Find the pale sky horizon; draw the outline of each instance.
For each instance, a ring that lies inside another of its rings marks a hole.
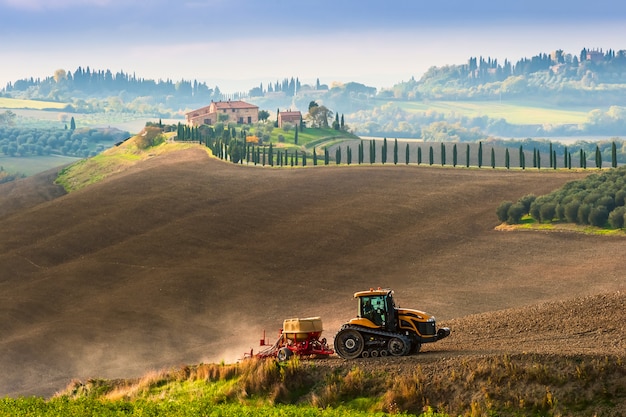
[[[357,81],[380,89],[414,77],[418,79],[429,67],[466,63],[468,58],[481,56],[513,61],[558,49],[577,55],[582,48],[626,49],[626,4],[605,0],[597,0],[593,4],[580,0],[528,0],[521,2],[478,0],[471,2],[452,0],[441,2],[416,0],[364,1],[319,0],[314,3],[278,0],[262,2],[251,0],[230,1],[224,0],[0,0],[0,88],[19,79],[51,77],[56,69],[74,70],[78,67],[134,73],[140,78],[205,81],[211,87],[218,85],[223,92],[245,91],[260,84],[297,76],[302,83],[314,83],[318,77],[322,83]]]

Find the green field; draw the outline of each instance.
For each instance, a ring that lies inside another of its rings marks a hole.
[[[24,157],[10,157],[0,156],[0,166],[5,171],[12,173],[19,173],[28,176],[53,168],[72,163],[78,160],[80,158],[60,156],[46,156]]]
[[[397,105],[404,110],[410,112],[422,112],[433,111],[446,114],[455,114],[468,117],[478,117],[487,116],[493,119],[505,119],[508,123],[521,125],[534,124],[575,124],[584,123],[587,119],[589,111],[593,108],[577,108],[567,109],[548,107],[539,103],[503,101],[426,101],[415,102],[397,101]]]
[[[35,109],[39,110],[46,109],[63,109],[67,107],[69,103],[63,103],[46,101],[19,99],[0,97],[0,108],[11,109]]]

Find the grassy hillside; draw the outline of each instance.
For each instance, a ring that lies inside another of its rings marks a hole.
[[[0,165],[5,171],[13,173],[19,173],[28,176],[53,168],[57,167],[77,161],[78,158],[58,156],[53,156],[21,157],[20,158],[0,156]]]
[[[121,144],[91,158],[81,160],[62,170],[55,183],[62,185],[67,192],[75,191],[84,187],[101,181],[111,175],[125,171],[141,161],[161,155],[190,148],[202,148],[210,155],[210,149],[190,143],[173,142],[166,139],[173,134],[161,135],[160,131],[147,129]],[[160,135],[163,137],[156,146],[146,146],[146,134],[149,140],[153,140],[155,136]]]

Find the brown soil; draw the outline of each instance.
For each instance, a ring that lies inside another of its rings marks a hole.
[[[371,287],[392,287],[401,306],[421,309],[436,315],[440,325],[452,327],[451,337],[424,347],[421,354],[388,362],[366,362],[366,366],[409,367],[417,363],[440,363],[468,356],[524,353],[609,355],[624,355],[624,238],[548,232],[525,233],[496,231],[495,209],[502,200],[514,200],[528,193],[544,194],[586,173],[451,169],[404,166],[319,167],[284,169],[238,166],[211,159],[202,150],[189,150],[155,157],[119,175],[66,196],[52,184],[50,173],[0,189],[0,395],[50,395],[66,386],[71,378],[140,376],[151,369],[220,360],[233,361],[257,345],[264,328],[271,340],[286,317],[322,316],[328,339],[354,314],[353,292]]]

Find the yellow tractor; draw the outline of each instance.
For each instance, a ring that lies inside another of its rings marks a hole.
[[[435,317],[418,310],[399,308],[395,306],[392,290],[379,288],[366,291],[361,291],[354,294],[358,301],[358,316],[342,326],[336,335],[334,341],[335,352],[344,359],[353,359],[359,357],[371,357],[391,355],[396,356],[402,356],[419,352],[422,343],[429,343],[438,341],[450,335],[450,328],[436,328]]]

